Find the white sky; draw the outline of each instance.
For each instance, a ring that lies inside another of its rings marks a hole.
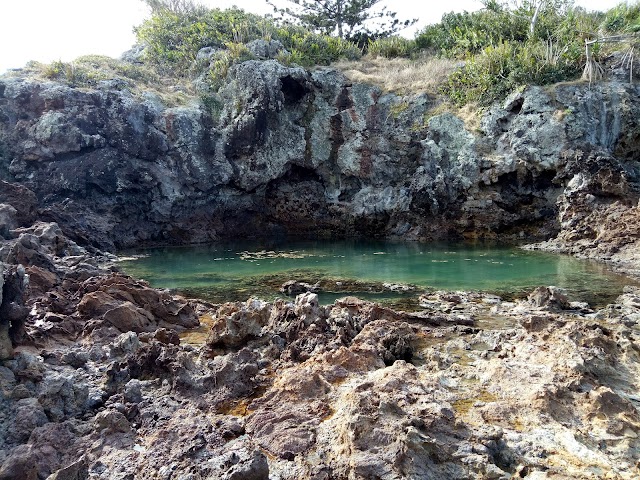
[[[139,25],[148,14],[148,10],[141,0],[0,0],[0,74],[9,68],[18,68],[30,60],[49,62],[56,60],[69,61],[86,54],[99,54],[117,57],[132,46],[136,40],[132,30],[134,26]],[[390,10],[398,12],[398,18],[419,18],[418,22],[409,35],[416,29],[440,20],[442,14],[451,11],[477,10],[482,4],[477,0],[450,0],[446,1],[408,0],[384,0],[380,3],[387,5]],[[244,10],[262,14],[271,12],[271,8],[262,0],[203,0],[199,2],[211,7],[226,8],[235,4]],[[606,10],[618,4],[621,0],[577,0],[576,4],[591,10]]]

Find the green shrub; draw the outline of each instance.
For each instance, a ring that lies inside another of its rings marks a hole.
[[[375,58],[379,56],[387,58],[396,58],[400,57],[405,58],[409,58],[415,55],[417,51],[416,41],[396,36],[377,39],[377,40],[369,42],[368,49],[368,54]]]
[[[97,55],[84,55],[71,62],[55,61],[49,64],[44,65],[33,62],[30,67],[40,71],[45,78],[66,82],[70,85],[78,87],[95,87],[100,80],[115,79],[128,79],[149,85],[156,84],[159,78],[156,72],[147,66],[125,62],[105,56]]]
[[[140,26],[135,29],[138,42],[147,45],[146,56],[147,60],[165,72],[184,76],[188,74],[200,49],[208,46],[221,48],[230,43],[245,43],[264,36],[272,27],[264,18],[236,8],[225,10],[200,8],[186,13],[177,13],[166,10],[156,12]]]
[[[302,27],[291,25],[286,25],[275,30],[272,35],[274,39],[279,40],[290,53],[290,56],[281,56],[281,60],[288,64],[296,64],[308,67],[318,65],[327,65],[339,59],[355,60],[361,57],[361,52],[359,48],[348,40],[338,38],[314,33],[307,30]]]
[[[55,61],[48,65],[45,65],[42,71],[43,76],[49,79],[63,81],[72,86],[79,87],[89,87],[97,85],[98,81],[106,79],[110,77],[102,70],[85,65],[81,63],[75,62],[66,63],[61,61]]]
[[[208,84],[210,90],[215,91],[219,89],[227,75],[230,67],[235,64],[255,58],[245,45],[241,43],[228,42],[223,50],[218,50],[212,57],[207,75]]]
[[[637,3],[629,5],[626,3],[621,3],[607,12],[600,26],[603,33],[608,34],[636,32],[640,29],[640,2],[635,2]]]
[[[521,7],[512,11],[495,4],[490,8],[474,12],[452,13],[444,14],[440,23],[428,26],[417,34],[415,41],[418,48],[431,50],[441,56],[460,59],[467,59],[479,53],[489,46],[496,46],[503,42],[531,42],[539,40],[550,41],[566,46],[575,42],[579,42],[596,31],[603,14],[588,12],[582,8],[570,8],[570,2],[559,0],[551,4],[539,14],[533,36],[530,31],[530,20],[533,15],[532,5],[524,2]]]
[[[225,10],[201,8],[184,13],[177,13],[165,10],[157,12],[136,29],[138,41],[146,45],[146,59],[164,73],[180,76],[188,76],[192,74],[197,54],[200,49],[206,47],[214,47],[222,49],[238,49],[240,45],[257,39],[280,40],[291,55],[282,57],[282,61],[306,66],[326,65],[341,58],[356,59],[360,57],[361,53],[357,46],[347,40],[313,33],[299,26],[289,25],[278,27],[269,19],[245,12],[236,8]],[[245,52],[232,52],[220,55],[214,59],[215,66],[213,76],[217,78],[233,63],[243,61],[249,58]]]
[[[450,13],[444,14],[440,23],[428,26],[416,35],[415,42],[418,48],[431,50],[444,57],[463,59],[478,53],[487,47],[498,44],[504,41],[526,41],[528,34],[528,22],[525,18],[513,15],[502,9],[496,10],[483,10],[476,12]]]
[[[482,105],[487,105],[505,96],[519,86],[534,84],[543,85],[575,78],[581,72],[581,64],[567,51],[558,49],[548,42],[538,41],[534,43],[521,44],[513,42],[504,42],[496,46],[486,47],[482,52],[466,62],[464,66],[451,74],[441,91],[459,106],[472,102]]]

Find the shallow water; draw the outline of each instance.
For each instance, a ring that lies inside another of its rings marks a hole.
[[[281,244],[249,243],[151,249],[129,253],[130,258],[122,261],[121,266],[126,273],[149,281],[152,286],[171,289],[180,293],[216,302],[244,300],[252,295],[270,299],[283,295],[278,291],[281,284],[292,279],[312,283],[321,282],[320,302],[329,303],[340,296],[353,295],[368,299],[393,303],[416,298],[420,292],[438,289],[487,291],[510,297],[524,295],[538,285],[553,285],[566,288],[572,300],[586,301],[593,305],[602,305],[614,299],[626,284],[637,284],[632,279],[611,273],[604,265],[555,254],[526,251],[511,247],[464,244],[433,244],[345,241],[318,241]],[[416,289],[406,292],[389,291],[394,288],[386,284],[414,285]]]

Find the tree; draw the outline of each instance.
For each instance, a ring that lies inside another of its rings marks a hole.
[[[573,0],[505,0],[501,1],[497,0],[484,0],[483,3],[488,10],[498,11],[502,10],[510,12],[513,16],[518,16],[527,20],[529,24],[529,38],[533,38],[536,33],[536,27],[542,17],[558,15],[564,15],[573,5]]]
[[[150,7],[152,13],[157,13],[161,11],[167,11],[178,14],[183,14],[195,11],[196,9],[201,8],[192,0],[141,0]]]
[[[418,19],[402,20],[396,18],[397,13],[388,11],[386,7],[376,8],[381,0],[285,0],[294,8],[281,8],[275,5],[272,0],[265,1],[274,8],[274,12],[285,19],[289,19],[311,30],[329,35],[335,34],[340,38],[352,39],[359,36],[384,37],[391,35],[414,24]]]

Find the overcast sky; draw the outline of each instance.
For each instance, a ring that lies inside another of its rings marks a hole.
[[[134,43],[133,27],[140,24],[148,14],[148,10],[141,0],[2,0],[0,11],[0,73],[7,69],[20,67],[30,60],[49,62],[56,60],[69,61],[86,54],[99,54],[117,57]],[[422,0],[383,0],[390,10],[398,12],[398,18],[419,18],[414,30],[438,21],[444,13],[451,11],[472,11],[481,7],[479,0],[450,0],[446,1]],[[268,13],[271,9],[264,0],[204,0],[200,2],[211,7],[225,8],[234,5],[249,11],[261,14]],[[592,10],[605,10],[619,4],[620,0],[577,0],[576,3]],[[412,37],[412,32],[406,34]]]

